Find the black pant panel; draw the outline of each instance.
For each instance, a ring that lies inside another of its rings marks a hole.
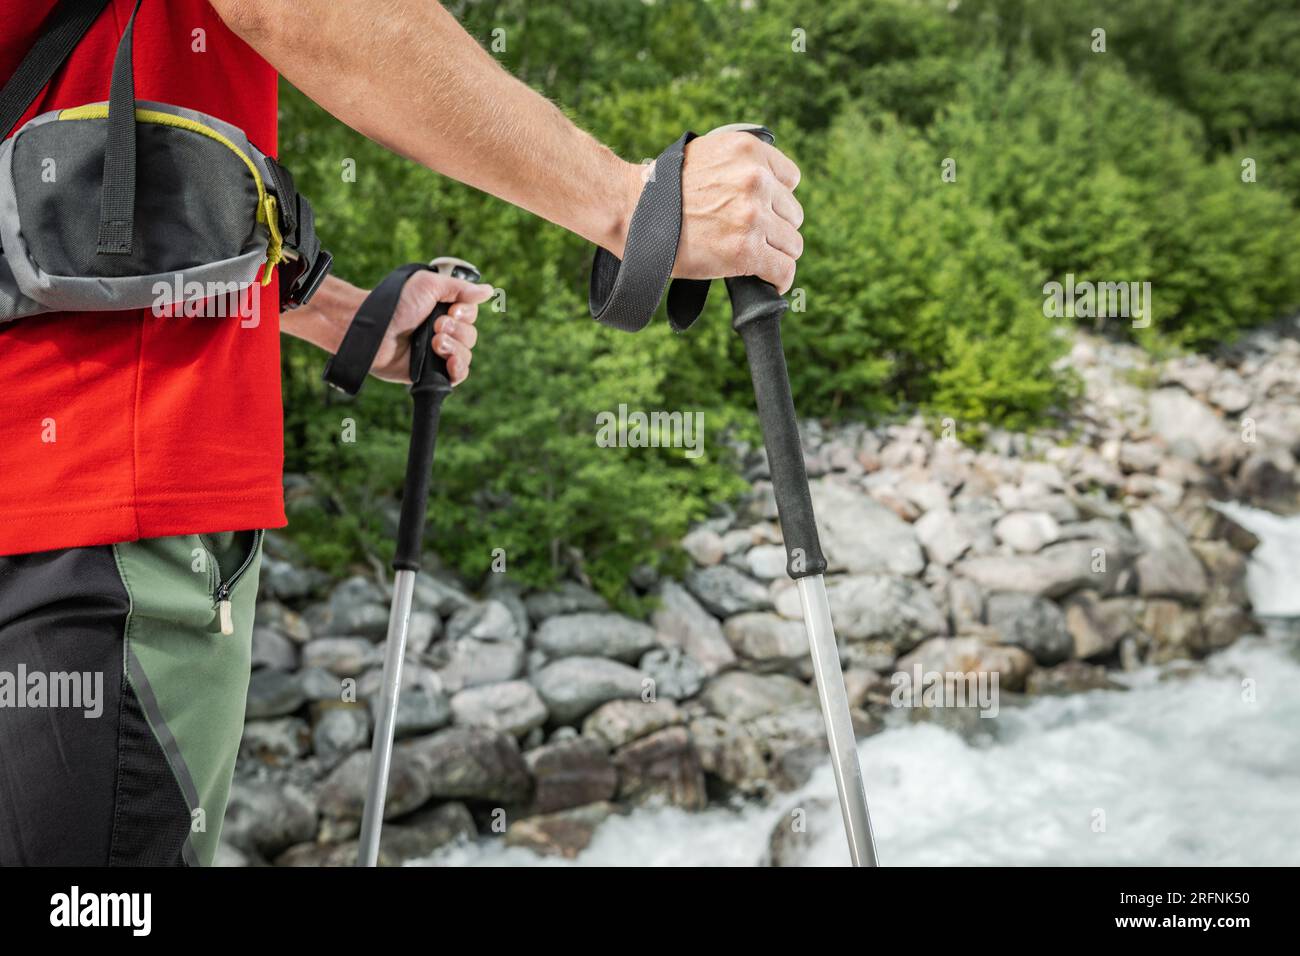
[[[124,632],[131,605],[110,547],[93,547],[0,558],[0,865],[61,865],[160,864],[181,862],[180,848],[188,827],[189,813],[165,757],[124,677]],[[33,689],[45,682],[44,700]],[[82,689],[75,699],[74,683]]]

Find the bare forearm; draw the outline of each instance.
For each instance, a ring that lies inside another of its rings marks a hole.
[[[330,275],[321,285],[309,303],[295,310],[284,312],[281,317],[281,331],[309,342],[332,354],[336,351],[350,322],[367,295],[366,291]]]
[[[626,225],[642,185],[637,166],[625,162],[572,123],[553,104],[510,75],[468,35],[445,9],[433,0],[211,0],[228,24],[299,89],[348,125],[402,155],[530,211],[621,255]]]

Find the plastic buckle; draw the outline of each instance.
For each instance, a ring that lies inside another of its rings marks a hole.
[[[287,292],[282,308],[289,310],[295,309],[309,302],[332,269],[333,257],[330,252],[322,248],[317,255],[310,269],[303,269],[301,259],[295,264],[299,271],[288,281]]]

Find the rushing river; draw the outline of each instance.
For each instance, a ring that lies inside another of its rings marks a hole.
[[[881,862],[886,865],[1050,864],[1217,865],[1300,865],[1300,611],[1300,517],[1286,519],[1233,505],[1225,510],[1262,539],[1251,561],[1248,582],[1257,612],[1273,617],[1268,636],[1247,638],[1190,671],[1148,669],[1122,678],[1130,689],[1041,699],[1002,711],[993,740],[974,744],[934,724],[901,725],[862,741],[860,750]],[[829,771],[824,765],[803,789],[762,806],[692,812],[642,809],[602,824],[589,848],[574,862],[545,859],[490,839],[452,848],[426,861],[434,865],[754,865],[762,860],[772,828],[795,806],[811,807],[808,831],[814,840],[802,863],[839,866],[848,863]]]

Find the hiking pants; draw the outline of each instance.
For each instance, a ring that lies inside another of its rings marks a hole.
[[[0,865],[210,865],[215,855],[242,732],[250,669],[251,637],[263,534],[249,531],[150,539],[123,544],[0,557]]]

